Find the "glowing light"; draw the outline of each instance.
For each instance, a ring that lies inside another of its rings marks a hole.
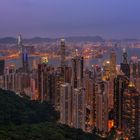
[[[43,63],[47,64],[48,62],[48,57],[42,57],[41,59],[41,63]]]
[[[114,128],[114,120],[109,120],[108,123],[108,127],[110,131],[113,126]]]
[[[110,61],[106,61],[107,64],[110,64]]]
[[[131,87],[135,87],[134,83],[130,81],[129,85],[127,86]]]

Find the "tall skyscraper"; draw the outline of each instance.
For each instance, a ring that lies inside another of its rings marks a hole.
[[[71,85],[68,83],[64,83],[66,84],[62,84],[60,88],[60,122],[67,125],[71,126],[72,120],[72,100]]]
[[[123,102],[124,92],[127,87],[129,83],[129,81],[127,77],[123,75],[119,75],[115,78],[114,83],[114,121],[116,128],[121,129],[122,131],[123,123],[123,118],[122,120],[123,112]]]
[[[53,87],[53,84],[55,80],[53,77],[53,74],[54,68],[48,65],[48,63],[41,63],[43,64],[39,64],[38,67],[38,88],[39,96],[39,100],[43,101],[46,100],[50,101],[50,98],[51,100],[53,95],[51,95],[49,94],[54,94],[54,91],[51,90],[54,90],[55,84]]]
[[[61,57],[61,73],[64,77],[65,64],[65,48],[66,50],[65,45],[65,40],[63,39],[61,39],[61,47],[60,51]]]
[[[123,49],[123,62],[121,64],[121,69],[124,74],[129,78],[130,76],[130,67],[128,63],[128,56],[126,50],[127,49]]]
[[[93,127],[95,124],[95,116],[96,118],[95,113],[95,79],[93,77],[93,72],[88,70],[86,70],[85,73],[84,79],[85,95],[85,115],[86,113],[85,122],[85,131],[90,132],[92,131]]]
[[[102,81],[97,83],[96,96],[96,119],[95,123],[96,129],[100,131],[100,132],[107,133],[108,131],[108,119],[109,121],[108,116],[108,99],[107,95],[108,87],[107,82]]]
[[[137,91],[134,85],[130,83],[127,89],[125,90],[123,98],[123,131],[126,136],[130,139],[135,139],[139,137],[140,137],[140,93],[138,92]]]
[[[111,51],[110,58],[110,75],[116,75],[116,55],[114,51]]]
[[[76,55],[72,60],[72,82],[71,80],[72,86],[73,88],[77,88],[82,87],[83,83],[83,79],[84,73],[83,75],[84,63],[84,58],[81,56]]]
[[[23,72],[28,72],[29,70],[28,56],[28,54],[26,46],[23,45],[23,43],[21,35],[19,35],[18,40],[18,46],[20,49],[21,56],[22,64],[22,68]]]
[[[3,75],[4,74],[5,62],[4,60],[0,60],[0,75]]]
[[[73,96],[72,102],[73,100],[72,104],[73,110],[72,108],[73,112],[73,118],[72,116],[73,124],[72,122],[73,126],[73,127],[78,128],[80,128],[85,131],[85,116],[86,118],[85,109],[85,89],[83,88],[76,88],[74,89],[73,90],[73,94],[72,98]]]

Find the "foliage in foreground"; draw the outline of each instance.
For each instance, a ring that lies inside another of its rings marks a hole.
[[[85,133],[80,129],[71,128],[67,126],[60,124],[56,123],[58,120],[59,116],[58,112],[55,111],[52,105],[47,102],[42,103],[35,101],[31,101],[25,98],[22,98],[10,91],[7,91],[0,89],[0,140],[100,140],[100,138],[92,134]]]

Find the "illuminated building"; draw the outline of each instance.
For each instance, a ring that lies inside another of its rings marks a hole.
[[[77,88],[82,87],[83,83],[83,74],[84,62],[84,58],[81,56],[76,55],[72,60],[72,82],[71,80],[72,86],[73,88]]]
[[[116,55],[114,51],[112,51],[110,55],[110,75],[116,75]]]
[[[58,110],[59,112],[60,108],[60,88],[61,84],[64,84],[64,82],[62,78],[61,71],[61,67],[59,70],[58,68],[55,74],[55,106],[56,110]]]
[[[108,107],[109,111],[113,109],[114,107],[114,81],[115,77],[112,75],[110,75],[110,77],[108,81],[107,80],[108,86]]]
[[[72,75],[71,80],[72,92],[72,96],[73,100],[72,98],[73,103],[72,101],[73,108],[72,113],[73,111],[73,116],[72,120],[73,122],[73,126],[76,128],[80,128],[84,130],[85,130],[85,89],[83,84],[84,76],[83,70],[84,66],[84,58],[82,56],[78,55],[77,51],[75,55],[73,59],[72,57]]]
[[[126,90],[125,89],[123,100],[123,131],[126,136],[130,139],[135,139],[139,137],[140,137],[140,96],[139,91],[138,93],[135,87],[131,82]]]
[[[0,75],[3,75],[4,74],[5,62],[4,60],[0,60]]]
[[[60,50],[61,58],[61,74],[64,82],[64,80],[65,66],[66,66],[65,61],[65,40],[63,39],[61,39],[61,46]]]
[[[126,76],[129,78],[130,76],[130,67],[128,63],[128,56],[126,50],[127,49],[123,49],[123,62],[121,64],[121,69],[122,71],[125,75]]]
[[[18,46],[20,49],[21,56],[22,62],[22,66],[23,72],[28,72],[29,70],[28,58],[28,54],[26,46],[23,45],[22,39],[21,35],[19,35],[18,40]]]
[[[60,88],[60,122],[62,123],[70,126],[72,122],[72,100],[71,85],[67,83],[63,84],[62,84]]]
[[[104,80],[108,80],[110,76],[110,61],[105,61],[103,64],[103,76]]]
[[[92,131],[93,127],[95,124],[95,81],[93,77],[93,72],[88,70],[85,73],[84,79],[85,95],[85,109],[86,107],[85,112],[86,115],[85,120],[85,131],[90,132]]]
[[[65,83],[71,83],[72,69],[71,67],[66,66],[65,69],[64,75],[64,79]]]
[[[127,87],[129,83],[129,81],[127,77],[123,75],[119,75],[115,78],[114,83],[114,125],[117,127],[115,128],[122,129],[122,125],[123,121],[122,119],[123,111],[123,100],[124,92]]]
[[[53,67],[49,66],[48,65],[46,61],[44,62],[43,60],[42,64],[39,64],[38,67],[38,86],[39,96],[39,100],[41,100],[41,102],[45,100],[51,101],[50,100],[50,98],[52,98],[50,94],[53,93],[54,93],[54,91],[50,91],[51,89],[54,90],[54,86],[52,89],[53,82],[52,84],[52,80],[55,81],[52,79],[50,79],[51,73],[53,73],[54,69]],[[50,83],[51,81],[51,85]]]
[[[73,114],[72,121],[73,119],[72,125],[73,123],[73,127],[77,128],[81,128],[84,132],[85,130],[85,89],[81,88],[77,88],[73,89],[73,94],[72,98],[73,96],[72,102],[73,100],[72,104]]]
[[[97,83],[96,96],[96,118],[95,125],[96,129],[100,132],[107,133],[108,131],[108,101],[107,94],[108,86],[106,82],[104,81],[99,82]]]

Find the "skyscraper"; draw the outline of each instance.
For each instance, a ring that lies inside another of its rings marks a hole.
[[[47,64],[49,63],[41,63],[43,64],[39,64],[38,67],[38,88],[39,96],[39,100],[43,101],[46,100],[50,101],[51,98],[52,100],[52,96],[54,96],[49,94],[54,94],[54,92],[50,90],[54,90],[54,87],[52,87],[53,85],[51,84],[55,82],[51,82],[56,80],[54,78],[53,80],[53,76],[52,74],[54,70],[55,69]]]
[[[68,83],[64,83],[66,84],[62,84],[60,88],[60,122],[62,123],[70,126],[72,122],[72,100],[71,85]]]
[[[124,74],[129,78],[130,76],[130,67],[128,63],[128,57],[125,47],[123,50],[123,60],[121,64],[121,69]]]
[[[116,73],[116,55],[114,51],[111,51],[110,58],[110,75],[115,75]]]
[[[107,133],[108,131],[108,99],[107,95],[108,87],[107,83],[103,81],[97,83],[96,96],[96,118],[95,125],[98,131],[99,130],[100,132]]]
[[[134,85],[130,83],[127,89],[125,90],[123,98],[123,131],[126,136],[130,139],[135,139],[139,137],[140,137],[140,96],[139,91],[138,93]]]
[[[5,62],[4,60],[0,60],[0,75],[3,75],[4,74]]]
[[[129,83],[129,81],[127,77],[123,75],[118,75],[114,80],[114,121],[116,128],[121,129],[122,131],[123,123],[123,118],[122,120],[123,112],[123,100],[124,92],[127,87]]]
[[[61,57],[61,73],[64,77],[65,64],[65,40],[63,39],[61,39],[61,47],[60,51]]]
[[[72,82],[71,80],[72,86],[73,88],[77,88],[82,87],[83,83],[83,74],[84,62],[84,58],[81,56],[76,55],[72,60]]]
[[[73,114],[72,118],[73,122],[73,126],[76,128],[80,128],[85,131],[85,116],[86,118],[85,111],[85,89],[83,88],[76,88],[74,89],[73,90],[73,94],[72,98],[73,97],[72,101],[72,105],[73,109],[72,107],[73,112],[72,110]]]
[[[22,64],[22,68],[23,72],[28,72],[29,70],[28,56],[28,54],[26,46],[23,45],[23,43],[21,35],[19,35],[18,38],[18,46],[20,49],[21,56]]]

